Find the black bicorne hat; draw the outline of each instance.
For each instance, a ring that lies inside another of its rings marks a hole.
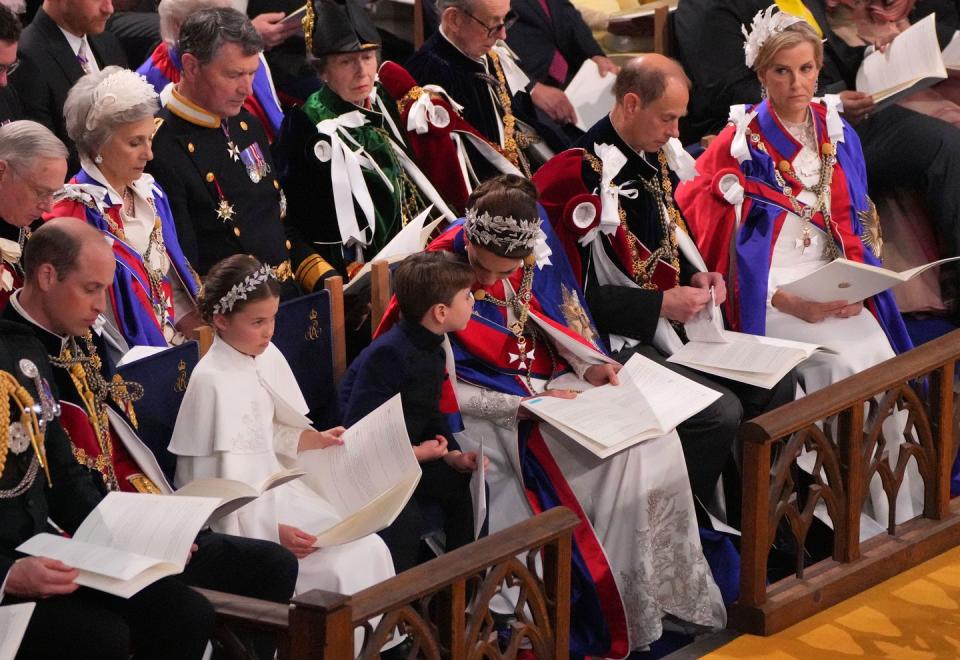
[[[379,34],[365,9],[355,0],[309,0],[303,22],[308,52],[318,57],[340,53],[349,53],[378,48],[380,44]]]

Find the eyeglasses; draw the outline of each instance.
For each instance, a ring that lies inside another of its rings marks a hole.
[[[52,204],[56,195],[62,188],[58,188],[53,190],[38,187],[27,178],[21,174],[15,169],[10,170],[22,181],[35,197],[38,204]]]
[[[518,15],[511,9],[504,18],[503,22],[493,26],[489,26],[465,9],[460,8],[459,10],[487,30],[487,38],[493,38],[502,30],[508,30],[518,21]]]
[[[0,75],[10,75],[18,68],[20,64],[20,60],[18,59],[7,65],[0,64]]]

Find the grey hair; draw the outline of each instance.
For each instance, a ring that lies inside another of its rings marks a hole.
[[[438,16],[442,16],[445,9],[452,7],[461,10],[470,10],[472,7],[472,0],[436,0],[436,4]]]
[[[69,153],[65,145],[46,127],[38,123],[27,120],[17,120],[0,127],[0,160],[6,163],[10,167],[20,172],[26,172],[32,168],[38,158],[60,158],[67,160]]]
[[[118,127],[152,117],[161,109],[156,97],[144,99],[129,107],[115,111],[98,113],[100,121],[89,126],[90,114],[93,109],[95,89],[109,76],[124,69],[117,66],[109,66],[97,72],[82,76],[70,90],[64,105],[63,111],[67,133],[76,146],[78,153],[91,159],[96,156]]]
[[[171,46],[176,44],[181,26],[187,17],[203,9],[215,7],[233,7],[238,10],[237,0],[160,0],[157,10],[159,15],[161,37],[164,42]]]
[[[258,54],[264,50],[264,42],[246,15],[232,8],[206,8],[188,16],[181,26],[178,42],[178,47],[181,57],[188,53],[196,57],[200,64],[209,64],[224,44],[231,43],[237,44],[246,56]]]

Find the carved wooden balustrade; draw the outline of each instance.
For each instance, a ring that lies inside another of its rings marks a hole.
[[[236,633],[252,629],[273,633],[278,641],[278,658],[293,660],[341,660],[353,657],[354,629],[364,630],[364,644],[358,655],[363,659],[379,658],[379,649],[397,628],[413,643],[407,657],[452,660],[515,658],[521,646],[529,647],[538,658],[567,658],[569,645],[571,534],[579,519],[566,508],[559,507],[407,571],[391,579],[350,596],[315,590],[294,599],[289,606],[199,589],[217,608],[218,639],[233,657],[245,658]],[[499,649],[489,608],[490,600],[505,587],[517,587],[519,595],[509,645],[503,652]],[[533,567],[538,556],[542,572]]]
[[[774,633],[960,543],[960,500],[950,503],[950,475],[955,455],[954,368],[960,352],[959,330],[744,424],[740,431],[743,448],[743,518],[741,596],[730,609],[730,626],[757,635]],[[806,568],[798,551],[796,574],[767,585],[767,558],[775,538],[791,537],[802,549],[818,503],[823,503],[834,527],[832,556]],[[877,475],[890,508],[887,531],[860,543],[860,515],[869,494],[868,485]],[[924,487],[923,515],[895,525],[896,501],[908,463],[915,463]],[[796,462],[802,451],[812,452],[816,464],[809,478],[800,479]],[[891,466],[887,456],[902,442],[898,459]],[[905,421],[903,431],[890,432]]]

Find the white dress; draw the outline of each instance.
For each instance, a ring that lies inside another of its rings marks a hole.
[[[809,394],[896,356],[879,322],[865,307],[857,316],[843,318],[831,317],[816,323],[811,323],[776,309],[770,302],[778,287],[801,278],[828,263],[822,252],[827,240],[826,233],[814,225],[810,225],[811,245],[802,250],[803,220],[795,213],[788,213],[774,246],[768,280],[768,300],[766,318],[766,335],[822,345],[836,352],[816,352],[797,367],[799,383],[805,393]],[[923,513],[923,489],[915,461],[911,461],[897,499],[897,523],[903,522]],[[803,146],[792,162],[794,171],[805,186],[812,187],[818,183],[821,163],[818,152],[810,147],[812,135],[785,123],[789,130]],[[879,477],[875,475],[871,482],[866,512],[876,524],[867,519],[861,520],[861,540],[882,531],[886,526],[889,508]],[[896,413],[884,422],[884,437],[902,445],[906,414]],[[816,201],[814,193],[805,190],[796,197],[804,204],[813,205]],[[805,469],[812,470],[814,456],[811,452],[800,460]],[[899,453],[898,446],[889,449],[890,466],[895,466]]]
[[[671,615],[695,628],[723,629],[727,616],[721,595],[702,552],[693,501],[681,445],[676,430],[602,460],[579,445],[552,433],[549,426],[541,423],[540,430],[549,449],[593,527],[612,570],[626,613],[631,649],[643,649],[662,635],[664,616]],[[518,448],[517,415],[521,398],[458,381],[457,396],[466,429],[458,441],[465,451],[482,449],[491,462],[485,474],[489,489],[489,527],[491,534],[529,518],[533,513],[524,491]],[[589,365],[602,362],[598,354],[583,353],[573,356],[555,344],[560,354],[580,372]],[[534,388],[541,392],[546,382],[532,378]],[[510,308],[508,322],[514,319]]]
[[[296,463],[298,438],[305,426],[295,425],[308,409],[287,362],[272,342],[263,354],[255,358],[241,353],[218,337],[193,371],[181,406],[169,449],[178,456],[175,485],[181,486],[197,478],[218,477],[242,481],[256,487],[272,475]],[[214,523],[213,528],[219,532],[278,542],[278,523],[292,525],[312,534],[323,530],[340,520],[331,507],[305,484],[294,481],[275,488],[248,505]],[[321,548],[300,560],[296,592],[321,589],[350,595],[395,575],[390,552],[379,536],[371,535],[343,545]]]

